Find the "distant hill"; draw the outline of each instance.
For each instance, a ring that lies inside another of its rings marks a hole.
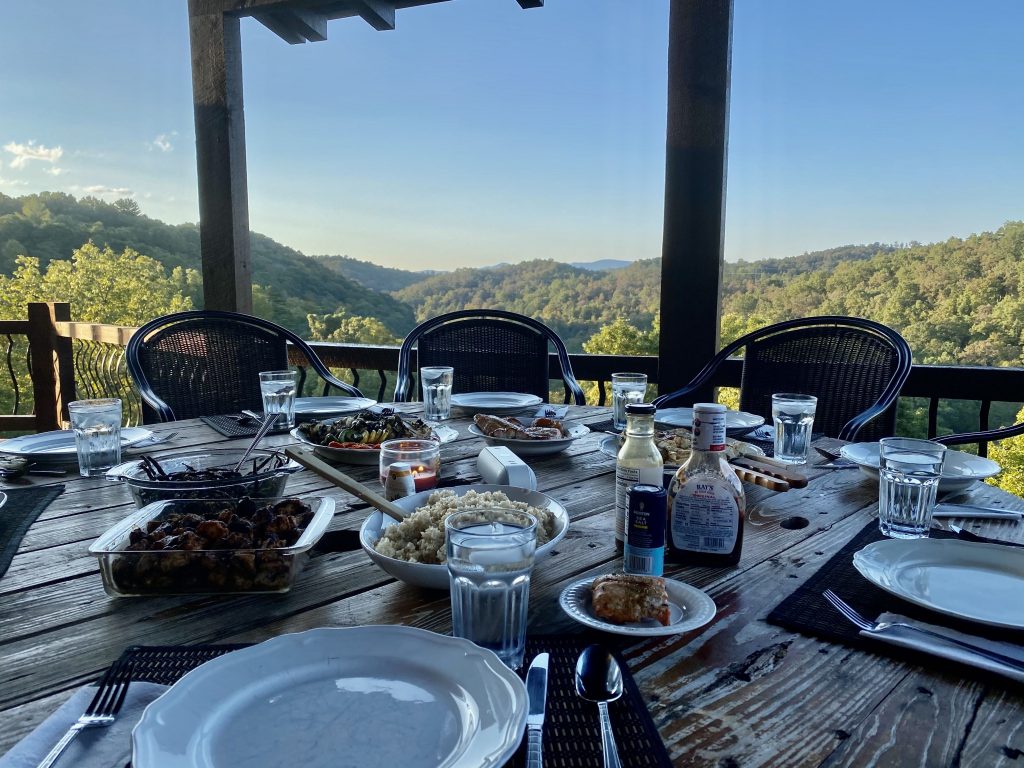
[[[10,274],[19,254],[38,257],[43,267],[53,259],[69,259],[74,250],[90,240],[101,246],[108,245],[119,251],[127,247],[158,260],[169,269],[179,266],[201,271],[199,232],[196,224],[169,225],[140,214],[126,213],[116,206],[91,197],[79,199],[65,193],[43,193],[14,198],[0,194],[0,272]],[[268,309],[264,315],[302,334],[308,334],[307,313],[333,312],[342,306],[351,314],[376,317],[397,335],[402,336],[416,324],[411,308],[388,295],[368,288],[289,247],[257,233],[252,233],[251,250],[254,283],[263,286]]]
[[[358,260],[348,256],[328,255],[314,255],[313,258],[329,269],[373,290],[385,292],[395,292],[407,287],[437,272],[433,270],[425,271],[411,271],[381,266],[371,262]]]
[[[577,268],[595,271],[600,271],[616,269],[620,269],[629,266],[632,262],[623,260],[609,259],[604,259],[588,262],[572,262],[570,265]]]

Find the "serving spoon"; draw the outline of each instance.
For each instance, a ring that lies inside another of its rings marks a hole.
[[[577,693],[583,699],[597,703],[600,715],[604,761],[604,768],[621,768],[620,761],[608,711],[607,702],[618,699],[622,695],[623,687],[621,671],[613,655],[606,649],[598,645],[592,645],[585,648],[578,658],[575,673],[575,685]]]

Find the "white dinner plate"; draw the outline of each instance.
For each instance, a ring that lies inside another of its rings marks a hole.
[[[282,636],[216,658],[191,671],[148,707],[132,733],[134,768],[278,768],[283,765],[310,768],[499,768],[515,752],[525,725],[527,702],[525,686],[494,654],[467,641],[405,626],[363,626],[344,628],[322,628]]]
[[[853,564],[862,575],[877,586],[912,603],[948,615],[989,625],[1024,630],[1024,550],[1015,547],[950,539],[920,539],[889,539],[873,543],[853,554]]]
[[[984,479],[998,474],[1002,468],[997,462],[971,454],[947,449],[944,460],[939,486],[941,492],[966,490],[974,481]],[[840,450],[841,456],[859,465],[862,471],[869,477],[878,478],[880,458],[878,441],[845,445]]]
[[[586,426],[581,424],[568,425],[569,436],[560,439],[536,440],[527,440],[511,439],[487,436],[474,424],[468,427],[470,433],[483,438],[490,445],[506,446],[518,456],[539,456],[555,454],[564,450],[576,440],[590,433],[590,429]]]
[[[77,455],[74,432],[70,430],[59,430],[18,437],[0,442],[0,452],[30,459],[39,463],[52,463],[77,461]],[[121,448],[126,451],[139,443],[145,442],[154,437],[154,433],[149,429],[138,427],[122,427],[121,432]]]
[[[507,392],[475,392],[454,394],[450,397],[452,407],[471,414],[482,413],[501,415],[516,413],[525,409],[540,405],[543,401],[541,397],[530,394]]]
[[[670,624],[665,626],[653,619],[621,625],[606,621],[595,616],[591,604],[591,585],[595,577],[586,577],[569,584],[560,595],[560,607],[574,620],[588,627],[615,634],[630,636],[661,636],[677,634],[697,629],[706,625],[714,618],[717,610],[714,600],[701,590],[686,583],[670,578],[664,579],[670,605]]]
[[[335,416],[345,415],[358,412],[372,406],[378,402],[368,398],[337,396],[327,397],[301,397],[295,399],[295,415],[298,420],[303,421],[316,419],[321,420]]]
[[[334,448],[327,446],[323,446],[311,440],[296,427],[291,430],[289,434],[298,440],[314,449],[314,453],[331,462],[359,465],[377,465],[379,461],[380,447],[363,449],[347,448]],[[443,444],[455,440],[458,436],[458,430],[442,425],[433,425],[433,437]]]
[[[374,511],[363,523],[360,530],[360,542],[364,550],[377,565],[392,576],[408,584],[433,589],[449,590],[449,578],[447,565],[415,563],[386,556],[376,551],[373,546],[380,537],[383,528],[399,524],[391,518],[385,516],[379,511]],[[538,559],[549,551],[565,536],[570,523],[568,512],[564,506],[554,499],[538,491],[509,486],[482,484],[470,484],[446,489],[432,489],[395,500],[394,503],[409,513],[424,505],[432,494],[440,490],[450,490],[460,497],[471,491],[504,493],[512,502],[524,502],[530,506],[549,509],[555,520],[555,534],[548,542],[537,548],[536,555]]]
[[[599,448],[602,453],[613,458],[617,458],[621,443],[619,437],[614,435],[609,435],[601,439]],[[740,455],[750,458],[765,457],[764,451],[758,446],[748,443],[737,442],[738,445],[742,445],[742,451]],[[665,469],[677,469],[679,465],[671,462],[664,464]]]
[[[744,434],[764,424],[766,419],[758,415],[738,411],[726,410],[726,425],[727,433],[731,435]],[[692,428],[693,420],[693,409],[688,407],[681,407],[677,408],[666,408],[657,410],[655,419],[657,423],[680,427]]]

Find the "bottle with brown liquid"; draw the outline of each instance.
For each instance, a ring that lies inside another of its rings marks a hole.
[[[726,459],[726,409],[724,405],[703,403],[693,406],[693,443],[690,457],[677,471],[670,485],[668,500],[668,527],[666,543],[666,560],[687,565],[733,566],[739,563],[742,548],[745,499],[742,483]]]

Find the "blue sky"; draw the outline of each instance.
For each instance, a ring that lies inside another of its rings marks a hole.
[[[668,0],[548,0],[545,8],[523,11],[514,0],[455,0],[398,12],[397,30],[380,34],[358,19],[331,21],[326,42],[291,47],[251,19],[242,23],[251,227],[305,253],[337,253],[403,268],[475,266],[540,257],[571,261],[660,256]],[[1024,218],[1024,53],[1019,41],[1024,5],[1015,0],[927,1],[736,0],[727,213],[727,259],[780,257],[849,243],[931,241],[999,227],[1005,220]],[[3,0],[0,33],[0,191],[13,196],[49,188],[104,197],[134,196],[146,214],[174,223],[198,219],[186,0],[55,0],[29,4]]]

